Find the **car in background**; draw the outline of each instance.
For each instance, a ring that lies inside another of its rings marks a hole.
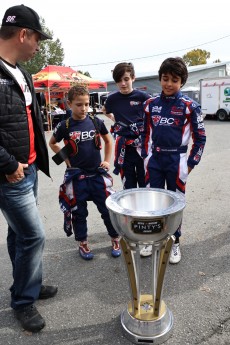
[[[90,92],[90,105],[93,109],[93,112],[97,114],[102,114],[102,108],[105,102],[107,97],[110,92],[105,91],[103,92]]]

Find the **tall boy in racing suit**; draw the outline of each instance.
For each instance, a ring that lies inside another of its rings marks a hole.
[[[184,61],[180,58],[167,58],[162,64],[159,70],[159,78],[162,89],[162,93],[148,100],[144,104],[145,117],[144,120],[144,129],[142,137],[142,157],[148,157],[148,161],[146,171],[146,185],[153,188],[165,188],[165,184],[168,190],[185,193],[186,181],[188,175],[199,162],[202,155],[206,140],[205,130],[200,105],[190,98],[183,95],[180,89],[186,82],[188,75],[187,69]],[[181,225],[174,234],[176,239],[171,252],[170,259],[170,263],[178,263],[181,259],[181,253],[179,243],[179,239],[181,232]],[[145,246],[141,251],[141,256],[147,256],[152,254],[152,246]],[[188,144],[192,136],[193,144],[187,157]]]
[[[123,62],[116,65],[113,71],[113,78],[118,88],[118,91],[111,93],[108,97],[103,108],[104,114],[115,122],[114,126],[111,127],[111,131],[114,135],[116,139],[115,145],[114,172],[116,175],[120,174],[124,189],[127,189],[139,187],[145,187],[145,174],[143,158],[140,155],[140,135],[143,128],[143,118],[144,114],[143,109],[143,103],[151,96],[142,90],[133,89],[133,83],[135,80],[135,71],[132,63]]]

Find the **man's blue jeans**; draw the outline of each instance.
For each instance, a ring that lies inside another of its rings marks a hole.
[[[14,183],[4,183],[0,184],[0,208],[8,224],[8,231],[7,242],[9,255],[13,266],[13,283],[10,290],[12,298],[11,303],[12,308],[17,309],[33,303],[38,299],[42,281],[42,255],[45,242],[45,235],[43,226],[38,212],[36,200],[38,183],[37,177],[36,164],[31,164],[25,176],[21,181]]]

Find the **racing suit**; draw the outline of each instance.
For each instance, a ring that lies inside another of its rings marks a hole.
[[[200,105],[189,97],[185,96],[180,91],[172,96],[166,96],[162,93],[146,101],[144,104],[145,117],[144,118],[144,130],[142,134],[142,157],[147,158],[146,167],[146,185],[153,188],[160,188],[164,189],[166,184],[168,190],[185,193],[186,182],[188,174],[188,166],[192,168],[199,163],[203,152],[206,141],[205,129],[201,112]],[[187,156],[189,143],[191,136],[193,143]],[[180,229],[177,230],[176,237],[180,237]]]

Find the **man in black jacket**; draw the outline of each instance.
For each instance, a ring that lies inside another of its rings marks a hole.
[[[34,305],[37,299],[43,299],[53,297],[57,292],[57,287],[42,285],[42,255],[45,242],[45,232],[38,211],[36,202],[37,194],[37,170],[39,169],[49,176],[49,168],[48,153],[39,109],[31,76],[19,66],[18,61],[29,61],[39,50],[39,44],[41,40],[52,38],[42,31],[38,14],[30,8],[20,4],[7,9],[3,18],[0,33],[0,208],[8,224],[8,233],[7,240],[8,250],[13,269],[13,283],[11,287],[11,306],[15,311],[15,315],[20,321],[24,329],[33,332],[38,332],[45,326],[45,322]]]

